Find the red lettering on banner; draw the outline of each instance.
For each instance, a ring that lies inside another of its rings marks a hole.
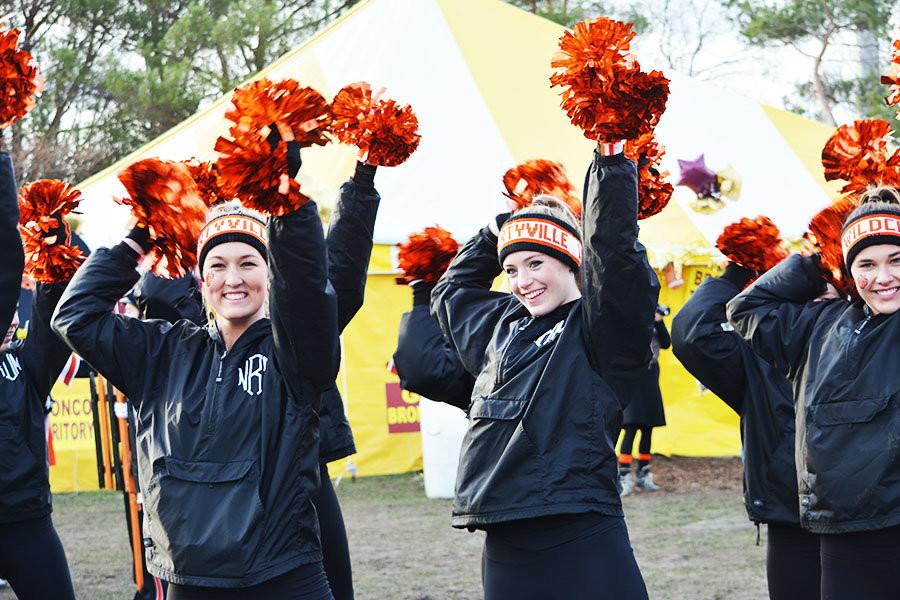
[[[401,389],[399,382],[390,382],[385,385],[388,430],[390,434],[399,433],[417,432],[420,431],[418,396],[414,398],[407,394],[408,399],[404,397],[405,391]]]

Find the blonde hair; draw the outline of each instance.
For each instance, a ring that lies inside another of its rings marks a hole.
[[[900,190],[892,186],[880,185],[878,186],[871,186],[865,190],[861,196],[860,204],[874,203],[900,204]]]

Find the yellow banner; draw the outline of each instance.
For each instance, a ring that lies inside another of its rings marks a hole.
[[[49,421],[56,464],[50,467],[51,488],[54,493],[99,490],[89,380],[84,378],[75,378],[70,387],[58,381],[52,391],[51,395],[55,402]]]

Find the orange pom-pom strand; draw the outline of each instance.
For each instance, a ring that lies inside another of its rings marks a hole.
[[[669,80],[659,71],[643,72],[634,55],[629,52],[630,42],[635,35],[631,25],[603,17],[578,23],[560,38],[559,49],[551,61],[552,74],[550,80],[552,87],[563,87],[561,105],[573,124],[583,130],[585,137],[598,141],[633,140],[653,130],[665,109],[669,92]]]
[[[856,291],[852,281],[846,274],[845,263],[840,239],[843,225],[849,215],[858,205],[858,200],[855,196],[851,195],[838,201],[822,210],[811,219],[806,237],[820,254],[820,266],[828,279],[838,290],[842,296],[855,296]]]
[[[658,143],[653,132],[648,132],[635,139],[626,143],[624,153],[635,162],[638,169],[638,219],[644,219],[659,213],[667,206],[674,192],[674,186],[666,180],[670,173],[659,169],[662,158],[665,154],[665,147]]]
[[[405,242],[399,245],[398,260],[400,269],[403,273],[402,277],[398,278],[398,283],[407,284],[417,280],[421,280],[427,283],[435,283],[446,270],[458,251],[459,245],[448,231],[438,226],[426,227],[423,231],[411,234]]]
[[[822,161],[825,171],[825,179],[829,181],[839,179],[847,182],[841,191],[846,193],[864,191],[869,185],[900,185],[900,152],[893,150],[889,147],[892,132],[889,122],[879,119],[865,119],[841,126],[826,143],[822,152]]]
[[[327,134],[332,119],[329,107],[323,96],[313,88],[300,86],[298,82],[290,79],[274,82],[267,79],[258,79],[234,90],[232,97],[234,109],[226,112],[225,117],[236,124],[229,129],[235,139],[245,136],[265,138],[270,134],[272,124],[280,125],[291,129],[296,140],[303,147],[314,145],[326,145],[329,141]]]
[[[568,178],[562,163],[541,159],[527,161],[508,170],[503,177],[503,183],[506,189],[504,193],[515,205],[515,211],[530,206],[536,196],[543,194],[553,196],[565,202],[577,217],[581,218],[582,208],[581,201],[574,194],[574,187]]]
[[[150,258],[153,273],[165,277],[173,278],[181,276],[193,269],[197,262],[196,247],[199,234],[205,222],[207,209],[187,166],[182,163],[150,158],[138,161],[127,167],[117,175],[128,193],[128,197],[115,199],[118,203],[131,206],[132,215],[139,225],[148,229],[153,248]]]
[[[396,166],[406,161],[416,150],[421,138],[418,132],[418,120],[410,105],[401,105],[390,99],[380,99],[381,91],[373,95],[369,84],[365,82],[357,82],[346,86],[336,94],[332,106],[334,121],[332,125],[332,133],[342,143],[359,147],[360,159],[373,165],[386,166]]]
[[[36,97],[43,91],[44,83],[31,54],[18,46],[20,32],[17,28],[0,32],[0,96],[3,100],[0,104],[0,129],[7,127],[14,121],[22,117],[30,111],[36,105]]]
[[[885,99],[886,104],[890,106],[900,105],[900,44],[900,40],[894,40],[892,46],[892,56],[891,61],[887,70],[882,76],[880,80],[882,84],[890,86],[890,93]],[[900,106],[898,106],[898,111],[900,111]]]
[[[199,161],[195,157],[186,161],[182,161],[188,169],[197,186],[200,197],[208,207],[233,199],[225,195],[219,183],[219,176],[217,164],[207,161]]]
[[[55,283],[69,280],[85,258],[79,247],[69,244],[70,228],[63,218],[68,214],[75,211],[81,200],[81,193],[69,183],[57,180],[39,180],[25,185],[20,190],[18,199],[20,212],[20,230],[26,256],[24,274],[42,283]]]
[[[745,268],[761,274],[773,267],[789,255],[777,226],[767,216],[759,216],[753,219],[744,218],[725,227],[722,233],[717,239],[716,246],[729,260]]]

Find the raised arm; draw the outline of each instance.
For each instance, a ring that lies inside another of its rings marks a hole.
[[[764,360],[791,378],[801,366],[814,325],[823,311],[845,301],[839,300],[811,302],[825,291],[826,286],[818,266],[818,256],[805,257],[795,254],[768,271],[750,287],[729,302],[727,309],[727,316],[738,332]]]
[[[329,281],[325,242],[322,225],[315,202],[309,201],[300,209],[281,217],[273,217],[269,223],[269,301],[276,355],[282,372],[296,398],[302,398],[303,384],[306,380],[322,391],[334,385],[340,361],[337,321],[337,302],[335,292]]]
[[[168,352],[167,340],[171,325],[162,321],[143,321],[114,314],[113,310],[118,300],[130,290],[139,278],[136,267],[139,254],[125,241],[110,249],[102,248],[95,251],[76,273],[62,297],[52,319],[52,328],[71,349],[90,364],[134,402],[144,400],[145,385],[153,375],[152,365],[159,360],[165,360]]]
[[[437,323],[430,314],[428,307],[431,286],[420,282],[414,289],[414,309],[401,317],[397,347],[392,357],[403,388],[432,400],[444,402],[468,410],[475,378],[466,371],[458,356],[444,337]]]
[[[342,331],[362,306],[373,243],[374,228],[380,197],[374,186],[375,166],[358,163],[353,178],[343,184],[337,204],[333,213],[327,236],[328,268],[329,278],[337,295],[338,330]]]
[[[431,310],[453,350],[460,358],[467,371],[474,374],[480,371],[486,349],[492,337],[495,325],[507,310],[519,303],[510,293],[490,291],[492,284],[501,271],[497,249],[497,234],[489,227],[485,227],[465,244],[437,284],[431,295]],[[498,228],[508,215],[503,215],[498,218]]]
[[[650,344],[653,328],[653,317],[659,293],[659,282],[647,259],[645,247],[638,241],[637,210],[637,171],[634,163],[621,153],[613,156],[603,156],[595,149],[594,159],[588,171],[584,185],[582,291],[584,299],[582,306],[587,324],[585,344],[594,367],[600,373],[635,374],[646,368],[651,356]]]
[[[45,398],[50,392],[55,382],[71,353],[70,349],[53,331],[50,324],[53,313],[69,282],[62,282],[54,284],[37,284],[33,297],[33,303],[27,336],[19,355],[25,373],[39,398]]]
[[[19,216],[16,181],[11,158],[7,153],[0,152],[0,332],[5,333],[9,327],[16,309],[21,287],[21,279],[24,266],[24,252],[18,228]]]
[[[720,278],[710,278],[703,282],[674,317],[672,324],[672,343],[675,356],[689,372],[739,414],[743,412],[746,381],[745,349],[746,343],[726,320],[726,305],[752,277],[752,273],[732,263]]]

